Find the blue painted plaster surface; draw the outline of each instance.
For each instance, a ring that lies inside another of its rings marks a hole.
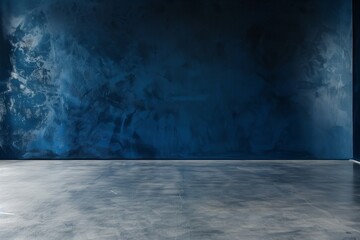
[[[187,1],[141,0],[137,1],[63,0],[32,1],[18,0],[4,0],[2,4],[3,49],[6,53],[6,44],[10,45],[8,76],[1,73],[0,118],[1,124],[0,149],[2,158],[244,158],[350,158],[352,154],[352,59],[351,0],[251,1]]]

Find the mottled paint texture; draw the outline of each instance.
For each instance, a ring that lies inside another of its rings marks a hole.
[[[0,117],[1,121],[0,152],[2,158],[175,158],[179,159],[194,158],[346,158],[352,157],[352,53],[351,0],[244,0],[240,1],[198,0],[189,1],[173,0],[104,1],[100,0],[3,0],[2,5],[3,37],[1,51],[8,49],[4,44],[9,43],[9,76],[1,73]]]

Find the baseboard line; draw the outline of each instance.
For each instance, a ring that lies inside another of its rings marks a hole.
[[[353,163],[358,164],[360,165],[360,162],[353,159],[348,160]]]

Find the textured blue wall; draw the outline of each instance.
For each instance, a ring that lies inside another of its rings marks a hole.
[[[5,37],[11,44],[11,70],[9,78],[2,75],[1,81],[6,83],[6,89],[1,88],[0,114],[2,133],[0,141],[2,157],[11,156],[17,158],[250,158],[350,158],[352,154],[352,53],[351,0],[244,0],[240,1],[198,0],[188,1],[172,0],[105,1],[99,0],[4,0],[2,8]]]

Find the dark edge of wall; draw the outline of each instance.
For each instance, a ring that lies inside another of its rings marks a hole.
[[[359,36],[358,38],[359,30],[359,26],[360,18],[359,7],[360,5],[358,0],[353,0],[353,58],[353,159],[360,159],[360,121],[359,123],[360,115],[360,111],[359,107],[360,103],[360,95],[359,90],[360,86],[359,71],[358,64],[359,66],[359,56],[358,52],[359,46]]]

